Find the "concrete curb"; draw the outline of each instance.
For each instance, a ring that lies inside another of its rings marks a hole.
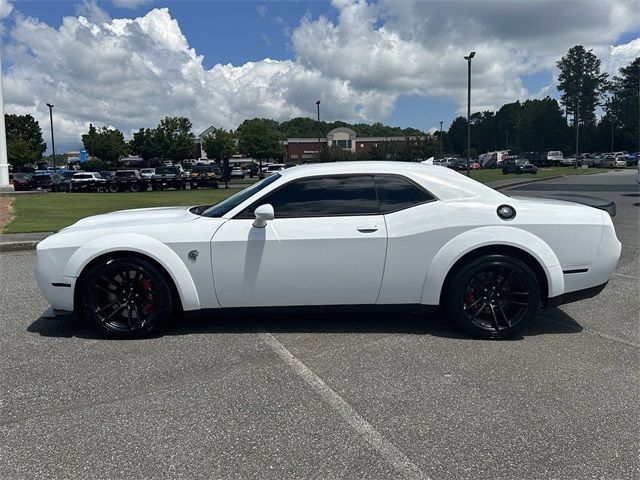
[[[37,245],[41,241],[12,241],[8,242],[0,242],[0,252],[11,252],[29,250],[35,250]]]

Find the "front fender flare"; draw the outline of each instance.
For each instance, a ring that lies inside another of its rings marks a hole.
[[[64,269],[63,276],[77,278],[89,263],[100,256],[113,252],[131,252],[140,254],[151,258],[163,267],[171,277],[177,289],[184,311],[200,309],[200,302],[194,282],[187,268],[174,251],[158,240],[148,236],[139,234],[115,234],[94,239],[83,245],[71,256]]]
[[[522,250],[528,253],[537,260],[544,272],[548,283],[548,298],[554,297],[564,293],[564,279],[559,260],[548,244],[538,237],[529,232],[518,228],[507,226],[486,226],[467,231],[455,237],[442,247],[435,256],[428,269],[423,286],[422,299],[422,304],[439,305],[443,284],[449,271],[459,259],[468,253],[479,248],[489,246],[511,246]]]

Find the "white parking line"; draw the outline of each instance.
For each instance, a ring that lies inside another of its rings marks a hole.
[[[333,390],[317,375],[311,370],[272,335],[259,325],[255,325],[255,331],[264,342],[332,408],[374,448],[387,462],[407,479],[429,479],[401,450],[383,436],[337,393]]]
[[[624,278],[636,279],[640,279],[640,277],[636,276],[629,275],[617,273],[612,273],[613,276],[618,276]]]

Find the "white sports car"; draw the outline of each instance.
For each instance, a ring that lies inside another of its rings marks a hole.
[[[55,311],[73,311],[109,335],[134,338],[160,332],[176,310],[230,309],[248,307],[378,306],[383,307],[442,306],[450,319],[473,336],[501,339],[521,331],[540,309],[594,296],[605,287],[622,251],[606,205],[599,209],[573,202],[510,197],[446,168],[419,164],[388,162],[347,162],[296,167],[278,172],[214,205],[129,210],[85,218],[45,239],[37,246],[37,284]]]

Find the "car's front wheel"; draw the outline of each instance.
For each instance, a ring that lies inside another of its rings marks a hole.
[[[82,278],[78,294],[80,315],[103,333],[109,336],[121,338],[136,338],[149,336],[161,332],[170,319],[173,306],[172,292],[165,272],[148,260],[133,256],[126,256],[115,258],[108,258],[93,264]]]
[[[518,258],[503,255],[491,254],[477,258],[459,268],[447,282],[443,299],[445,309],[450,319],[468,333],[476,337],[494,339],[508,338],[519,332],[530,322],[537,312],[540,301],[540,289],[535,275],[529,266]]]

